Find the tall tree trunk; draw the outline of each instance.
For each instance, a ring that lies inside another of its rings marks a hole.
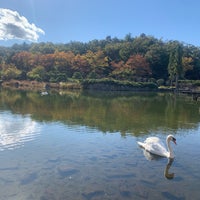
[[[179,75],[177,73],[176,75],[175,86],[177,92],[178,90],[178,83]]]

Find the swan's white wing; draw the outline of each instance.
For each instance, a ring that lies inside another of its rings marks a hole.
[[[153,154],[155,154],[161,156],[168,157],[168,152],[162,143],[161,144],[159,143],[154,143],[150,144],[146,144],[146,148],[145,149]]]
[[[160,140],[158,137],[149,137],[147,138],[146,139],[144,142],[138,142],[140,141],[137,142],[139,146],[143,147],[144,149],[148,143],[149,144],[159,142],[163,142],[161,141]]]
[[[157,137],[150,137],[146,138],[147,139],[143,142],[146,143],[162,143],[162,141]]]

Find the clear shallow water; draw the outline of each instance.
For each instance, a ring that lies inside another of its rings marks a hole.
[[[164,115],[158,111],[167,108],[161,104],[157,111],[147,112],[154,105],[155,97],[147,96],[144,102],[142,93],[136,100],[131,96],[114,97],[107,99],[98,97],[78,96],[72,102],[65,96],[50,95],[44,98],[34,93],[22,95],[18,104],[20,93],[8,94],[19,97],[12,104],[8,101],[1,101],[0,124],[1,135],[0,144],[0,157],[1,161],[0,170],[0,199],[4,200],[56,200],[71,199],[75,200],[114,199],[198,199],[200,194],[200,170],[199,166],[200,160],[199,142],[200,138],[200,125],[199,102],[194,102],[186,97],[177,98],[176,105],[170,103]],[[165,174],[168,160],[164,158],[153,157],[151,161],[147,160],[142,149],[138,148],[137,141],[141,141],[150,135],[156,135],[165,140],[166,135],[172,133],[176,136],[178,145],[173,147],[176,157],[169,169],[169,174],[174,173],[173,179],[166,179]],[[63,100],[63,114],[54,114],[60,109],[55,98],[59,98],[59,105]],[[109,109],[113,117],[109,121],[113,126],[105,124],[109,117],[104,112]],[[135,100],[142,102],[143,107],[139,105],[135,108]],[[27,101],[23,99],[30,95],[35,97]],[[134,126],[129,126],[129,118],[131,118]],[[117,109],[121,111],[122,118],[120,118]],[[171,123],[167,116],[174,119]],[[95,106],[95,114],[92,107],[93,103]],[[37,106],[41,109],[41,113],[37,110]],[[164,98],[158,98],[160,103]],[[132,109],[132,115],[127,111]],[[30,101],[37,102],[30,105]],[[48,106],[48,102],[55,102]],[[156,125],[156,118],[160,122]],[[76,112],[71,111],[72,106]],[[188,108],[182,112],[182,108]],[[143,119],[139,113],[143,114]],[[87,116],[87,121],[83,116]],[[151,120],[151,125],[147,122]],[[84,106],[84,110],[80,109]]]

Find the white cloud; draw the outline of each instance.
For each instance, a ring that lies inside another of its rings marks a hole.
[[[18,12],[12,10],[0,8],[0,40],[18,39],[25,40],[33,41],[37,41],[39,37],[39,34],[45,34],[45,33],[42,29],[35,26],[36,25],[32,23],[32,24],[28,22],[28,21],[24,16],[20,16]]]

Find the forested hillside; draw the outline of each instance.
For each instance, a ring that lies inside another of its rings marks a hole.
[[[65,82],[73,80],[93,80],[106,79],[119,81],[146,82],[153,82],[165,85],[175,84],[179,80],[200,80],[200,48],[195,46],[182,43],[178,41],[166,41],[142,34],[137,37],[131,37],[131,34],[127,34],[124,39],[112,38],[109,36],[102,40],[93,40],[87,43],[77,42],[71,42],[66,44],[40,43],[25,44],[20,45],[16,44],[11,47],[0,47],[0,71],[1,81],[14,79],[21,80],[33,80],[49,82]]]

